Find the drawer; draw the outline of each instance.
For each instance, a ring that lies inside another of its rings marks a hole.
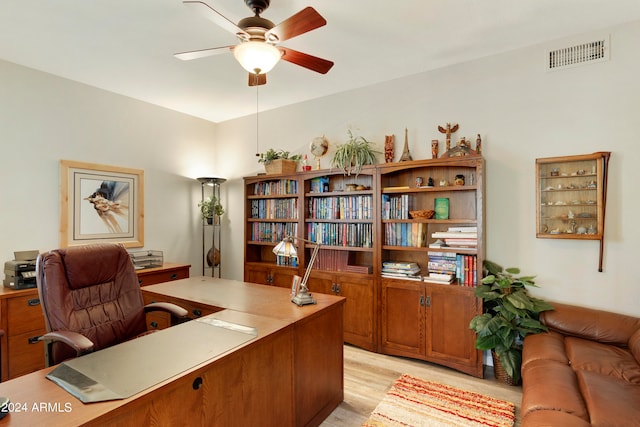
[[[8,299],[7,304],[7,332],[10,337],[22,334],[30,331],[39,330],[44,330],[45,323],[39,298],[37,294],[29,296],[24,296]]]
[[[9,337],[8,342],[8,357],[9,363],[8,374],[11,379],[21,375],[27,374],[45,367],[44,350],[44,343],[41,341],[36,341],[38,337],[45,333],[43,329]]]
[[[174,280],[184,279],[189,277],[189,268],[187,267],[185,268],[176,269],[170,270],[163,270],[151,272],[146,272],[142,271],[138,272],[138,278],[140,286],[144,286],[161,283],[168,282]]]
[[[161,312],[146,313],[147,330],[162,329],[167,328],[171,326],[171,317],[169,313]]]

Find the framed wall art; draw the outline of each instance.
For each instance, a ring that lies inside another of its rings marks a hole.
[[[126,247],[144,247],[144,171],[142,170],[67,160],[60,160],[61,201],[60,218],[60,247],[102,242],[122,243]]]

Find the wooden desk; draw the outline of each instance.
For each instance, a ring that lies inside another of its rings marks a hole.
[[[166,301],[190,301],[205,305],[215,312],[216,318],[257,328],[259,336],[230,352],[214,358],[127,399],[89,404],[84,404],[44,377],[50,368],[29,374],[0,384],[0,396],[7,396],[24,411],[11,413],[0,422],[0,426],[21,425],[145,425],[262,426],[318,426],[343,399],[343,332],[342,321],[344,297],[316,294],[318,305],[299,307],[290,302],[288,290],[221,279],[197,277],[143,288],[143,292]]]

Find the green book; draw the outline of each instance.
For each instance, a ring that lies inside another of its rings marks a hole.
[[[435,198],[434,203],[435,219],[449,219],[449,198]]]

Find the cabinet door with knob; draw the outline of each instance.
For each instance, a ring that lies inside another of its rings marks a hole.
[[[473,293],[473,288],[389,279],[382,279],[381,300],[382,313],[381,322],[381,350],[388,354],[417,358],[445,365],[478,377],[482,377],[482,355],[475,347],[475,334],[469,328],[470,320],[482,310]]]
[[[373,278],[369,275],[364,275],[344,273],[333,273],[321,271],[314,271],[309,280],[308,286],[311,292],[317,292],[342,296],[346,298],[344,309],[344,341],[369,350],[375,350],[374,324],[375,312]]]

